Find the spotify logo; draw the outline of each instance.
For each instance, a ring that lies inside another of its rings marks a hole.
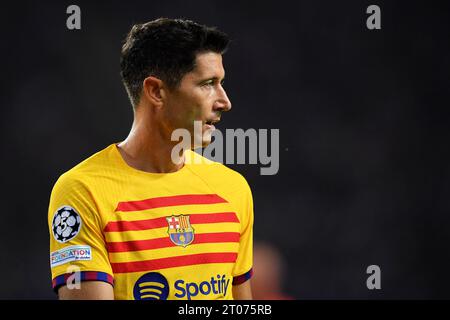
[[[167,279],[159,273],[153,272],[142,275],[136,282],[134,286],[133,292],[135,300],[167,300],[169,293],[169,287]]]

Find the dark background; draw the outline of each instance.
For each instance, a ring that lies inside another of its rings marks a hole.
[[[219,128],[280,128],[280,170],[276,176],[260,176],[258,165],[232,165],[247,178],[253,190],[255,206],[255,240],[272,243],[279,249],[286,262],[285,292],[297,299],[411,299],[450,298],[450,229],[449,94],[450,45],[449,40],[449,4],[443,1],[265,1],[146,1],[20,1],[2,2],[1,31],[1,197],[2,213],[1,226],[0,299],[53,299],[48,253],[47,208],[51,189],[58,176],[95,152],[126,137],[132,121],[132,110],[119,77],[119,57],[122,41],[133,23],[144,22],[162,16],[188,18],[204,24],[216,26],[229,34],[234,41],[224,60],[227,74],[226,88],[234,109],[224,116]],[[82,30],[72,32],[66,28],[66,7],[74,3],[81,7]],[[366,7],[374,3],[381,7],[382,30],[366,29]],[[381,290],[368,291],[366,267],[373,264],[381,266]]]

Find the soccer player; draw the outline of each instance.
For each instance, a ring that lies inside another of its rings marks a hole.
[[[55,184],[51,195],[48,216],[50,236],[50,259],[53,288],[62,299],[252,299],[250,280],[252,269],[253,204],[251,191],[245,179],[236,172],[219,163],[213,162],[192,151],[198,140],[204,147],[210,143],[214,124],[221,119],[221,114],[230,110],[231,104],[222,85],[225,74],[221,58],[230,41],[222,31],[187,20],[162,18],[132,27],[123,46],[121,56],[121,75],[133,107],[134,121],[128,137],[122,142],[112,144],[93,155],[62,175]],[[194,138],[188,140],[190,148],[174,156],[172,151],[178,142],[171,139],[175,129],[186,129]],[[201,122],[201,131],[194,130],[194,121]]]

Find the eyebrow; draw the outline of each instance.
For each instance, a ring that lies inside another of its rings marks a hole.
[[[202,80],[199,81],[199,83],[203,83],[211,80],[218,81],[220,80],[219,79],[221,78],[217,77],[209,77],[211,78],[206,78]],[[221,82],[223,82],[225,79],[225,77],[223,77],[220,81]]]

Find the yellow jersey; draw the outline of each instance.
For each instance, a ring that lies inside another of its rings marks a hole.
[[[180,170],[172,173],[149,173],[132,168],[122,158],[116,144],[112,144],[60,176],[51,193],[48,215],[50,238],[50,261],[53,288],[57,291],[60,286],[92,280],[109,282],[113,286],[115,299],[157,300],[174,299],[232,299],[232,285],[241,284],[252,276],[253,201],[249,185],[240,174],[219,163],[211,161],[190,150],[185,152],[186,162]]]

